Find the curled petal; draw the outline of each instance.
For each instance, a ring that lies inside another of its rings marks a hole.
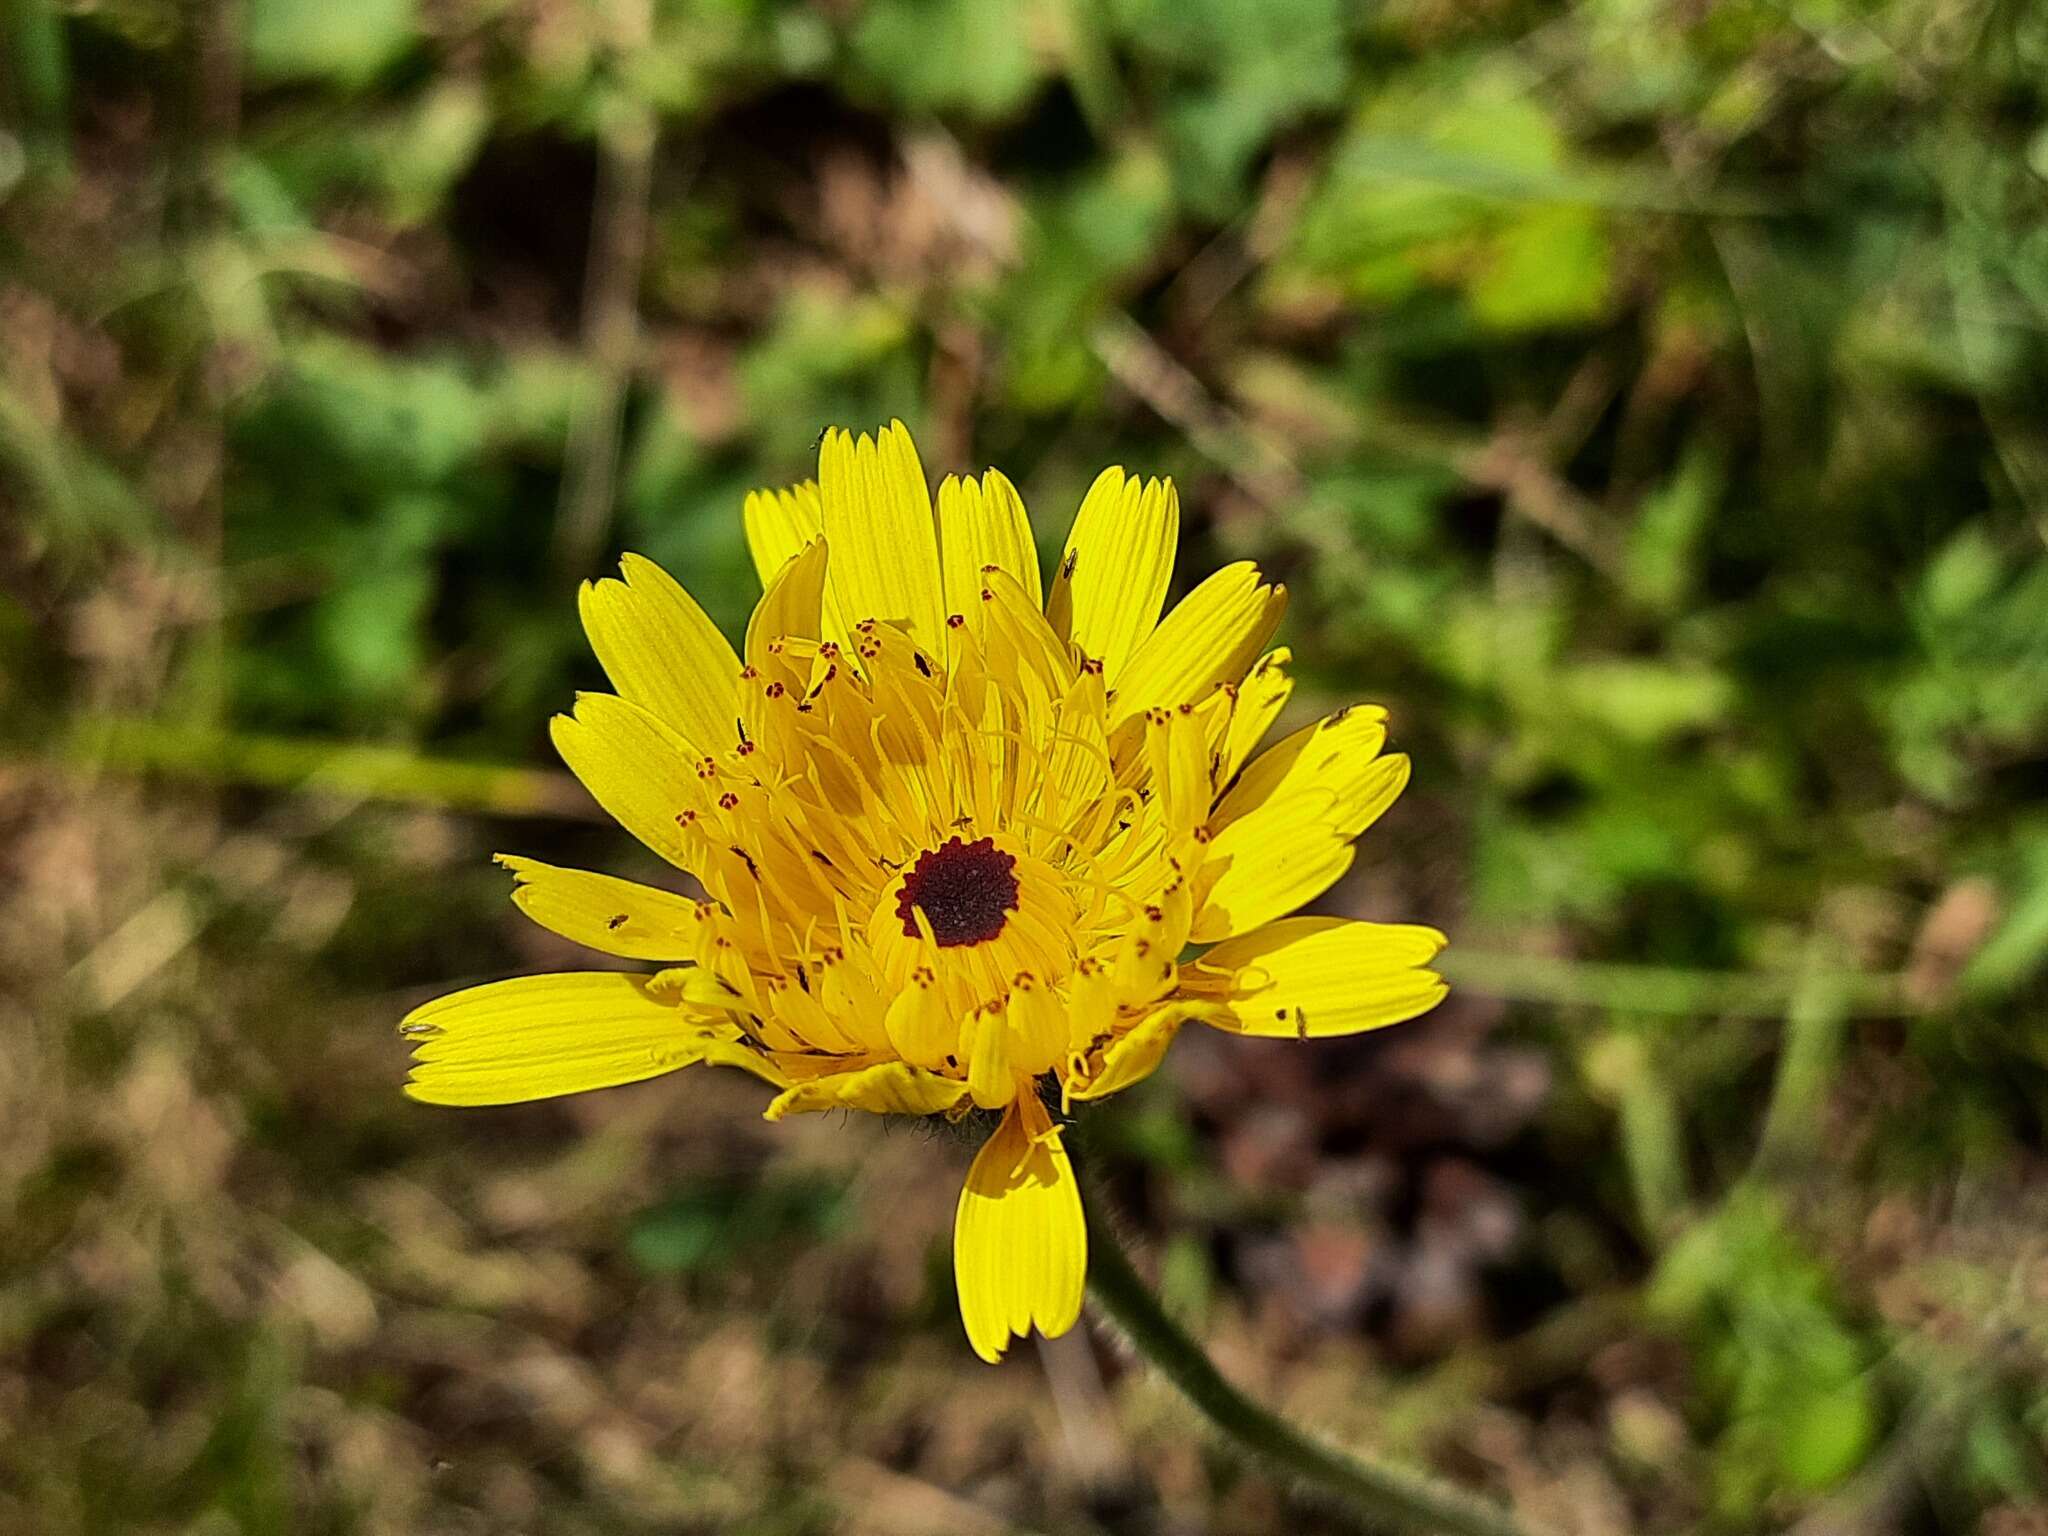
[[[966,1084],[933,1075],[900,1062],[888,1062],[858,1071],[814,1078],[783,1091],[768,1107],[763,1117],[773,1122],[793,1113],[818,1112],[841,1108],[855,1109],[878,1114],[931,1115],[955,1109],[967,1094]]]

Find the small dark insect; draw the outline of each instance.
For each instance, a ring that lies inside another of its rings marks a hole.
[[[625,925],[628,920],[628,915],[623,913],[612,916],[607,923],[608,930],[615,931]]]

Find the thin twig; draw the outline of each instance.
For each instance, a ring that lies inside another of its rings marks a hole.
[[[599,555],[612,521],[625,401],[635,367],[640,337],[638,295],[647,244],[658,122],[651,106],[622,92],[600,137],[600,158],[583,307],[584,344],[593,374],[570,430],[553,550],[559,567],[577,577],[587,572]],[[646,50],[652,33],[651,0],[620,0],[612,9],[614,59],[627,67]]]
[[[1297,532],[1311,527],[1298,513],[1313,501],[1313,485],[1282,448],[1230,405],[1220,399],[1133,320],[1120,313],[1100,322],[1091,335],[1091,347],[1113,378],[1183,434],[1192,447],[1219,466],[1257,504],[1271,513],[1294,508]],[[1391,447],[1406,454],[1427,453],[1477,490],[1499,494],[1507,509],[1543,531],[1608,580],[1620,581],[1623,561],[1619,544],[1594,504],[1553,469],[1537,444],[1510,428],[1482,441],[1403,426]]]

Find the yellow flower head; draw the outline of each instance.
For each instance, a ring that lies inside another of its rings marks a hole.
[[[401,1028],[418,1043],[410,1095],[455,1106],[523,1101],[638,1081],[703,1060],[745,1068],[780,1089],[766,1116],[834,1109],[961,1118],[978,1108],[1001,1116],[967,1174],[953,1248],[963,1321],[974,1349],[990,1361],[1033,1326],[1057,1336],[1079,1316],[1087,1248],[1078,1190],[1050,1105],[1100,1098],[1145,1078],[1187,1021],[1259,1036],[1322,1038],[1390,1024],[1427,1011],[1446,989],[1428,965],[1445,940],[1431,928],[1285,916],[1347,871],[1355,840],[1403,788],[1408,760],[1383,753],[1384,710],[1353,707],[1250,756],[1290,692],[1285,650],[1266,651],[1285,598],[1245,562],[1214,573],[1161,619],[1179,528],[1173,485],[1105,470],[1085,497],[1046,596],[1022,499],[1001,473],[942,482],[935,507],[910,434],[898,423],[874,437],[827,433],[816,482],[747,498],[745,530],[765,588],[738,654],[675,580],[640,557],[581,593],[584,625],[616,692],[583,695],[552,732],[563,759],[611,816],[709,892],[706,900],[509,856],[518,906],[542,926],[600,952],[664,966],[644,976],[598,971],[522,978],[467,989],[414,1010]]]

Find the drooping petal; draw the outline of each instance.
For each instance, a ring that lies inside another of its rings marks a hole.
[[[558,867],[533,859],[500,853],[496,860],[518,880],[512,899],[523,913],[541,926],[573,942],[619,957],[653,961],[672,961],[694,957],[706,930],[706,904],[663,890],[608,875]]]
[[[928,484],[910,434],[898,421],[873,438],[832,430],[821,445],[819,485],[824,532],[831,550],[829,586],[846,621],[856,626],[865,619],[904,624],[918,642],[935,653],[944,645],[944,611],[936,531]]]
[[[957,1107],[968,1091],[964,1083],[925,1072],[899,1061],[880,1064],[859,1071],[816,1077],[785,1090],[764,1110],[764,1118],[774,1122],[789,1114],[848,1108],[879,1114],[927,1115],[941,1113]]]
[[[572,715],[557,715],[551,723],[551,738],[565,763],[607,813],[654,851],[681,869],[692,867],[678,816],[699,806],[705,797],[694,766],[702,755],[647,711],[614,695],[586,694],[579,696]]]
[[[1288,918],[1214,946],[1183,972],[1183,986],[1228,1009],[1228,1019],[1208,1015],[1206,1021],[1234,1033],[1271,1037],[1320,1038],[1354,1033],[1411,1019],[1435,1006],[1448,991],[1445,982],[1427,965],[1447,942],[1439,931],[1424,926],[1381,924],[1334,918]]]
[[[740,663],[730,644],[690,595],[660,567],[639,555],[626,554],[620,562],[625,580],[607,579],[584,584],[578,597],[584,625],[598,659],[620,695],[648,710],[701,753],[724,750],[734,739],[734,706]]]
[[[1077,1182],[1057,1129],[1035,1095],[1017,1101],[973,1162],[956,1212],[954,1266],[962,1317],[971,1345],[983,1360],[997,1362],[1013,1337],[1024,1337],[1034,1325],[1047,1337],[1059,1337],[1078,1320],[1085,1281],[1087,1243]]]
[[[415,1063],[405,1092],[417,1100],[444,1105],[484,1105],[523,1102],[641,1081],[705,1059],[740,1066],[773,1080],[775,1071],[726,1030],[651,994],[646,978],[613,973],[566,973],[518,978],[470,988],[422,1005],[401,1022],[400,1031],[416,1041]]]
[[[1238,684],[1277,628],[1286,605],[1286,588],[1261,583],[1256,565],[1245,560],[1225,567],[1209,576],[1172,609],[1136,651],[1117,680],[1109,714],[1111,724],[1148,707],[1170,708],[1201,698],[1222,683]]]
[[[938,488],[937,513],[946,613],[963,616],[970,625],[979,625],[978,607],[984,569],[992,565],[1010,575],[1026,592],[1034,609],[1042,606],[1042,577],[1025,507],[1014,485],[997,470],[989,469],[980,482],[948,475]]]
[[[1047,605],[1056,630],[1103,666],[1106,683],[1117,687],[1126,664],[1155,627],[1171,578],[1179,527],[1179,500],[1171,481],[1130,479],[1114,466],[1098,476],[1077,513]]]

